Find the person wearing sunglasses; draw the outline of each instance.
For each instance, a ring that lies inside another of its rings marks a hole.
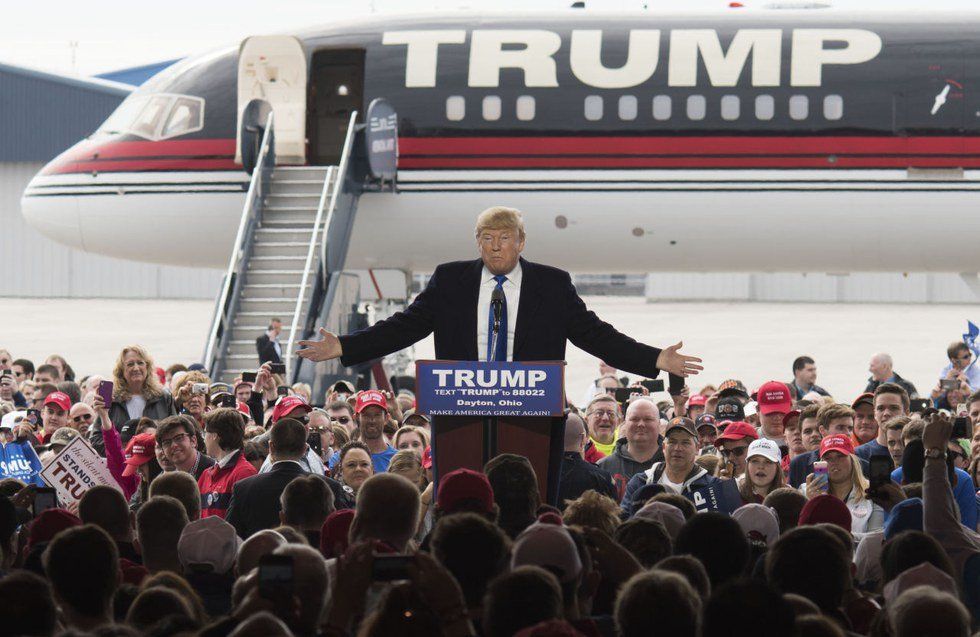
[[[86,436],[95,418],[95,413],[91,406],[83,402],[73,404],[69,413],[70,422],[70,426],[77,430],[81,435]]]
[[[745,473],[747,462],[747,451],[751,443],[759,438],[759,434],[753,426],[743,421],[735,421],[728,424],[716,439],[715,444],[720,447],[721,453],[724,462],[723,477],[737,478]],[[724,421],[720,425],[724,425]]]

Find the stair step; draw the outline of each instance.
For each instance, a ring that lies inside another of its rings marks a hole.
[[[272,257],[276,258],[283,257],[299,257],[306,258],[309,248],[309,240],[305,242],[289,241],[256,243],[253,247],[253,259],[257,257]]]
[[[257,270],[250,267],[246,272],[246,279],[247,285],[258,284],[290,284],[294,283],[298,285],[301,281],[305,270]]]
[[[297,271],[302,272],[305,267],[306,259],[306,253],[301,256],[291,256],[257,257],[253,256],[248,265],[248,272],[255,272],[259,273],[280,271],[278,272],[293,271]]]

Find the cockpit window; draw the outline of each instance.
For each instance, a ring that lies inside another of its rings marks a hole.
[[[203,129],[205,102],[203,98],[185,95],[165,94],[152,94],[150,95],[135,95],[125,100],[97,131],[98,134],[131,134],[153,141],[168,139]]]

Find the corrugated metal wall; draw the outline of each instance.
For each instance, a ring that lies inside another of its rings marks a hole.
[[[74,143],[95,131],[129,93],[124,87],[99,86],[89,82],[0,65],[0,139],[0,162],[17,161],[48,161]]]
[[[131,298],[156,299],[170,298],[191,299],[215,299],[223,272],[217,270],[188,268],[138,263],[87,253],[61,245],[41,235],[26,224],[20,212],[20,198],[25,187],[43,164],[31,162],[0,162],[0,263],[4,264],[0,282],[0,296],[16,297]]]

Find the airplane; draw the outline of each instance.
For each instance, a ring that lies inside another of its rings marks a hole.
[[[963,11],[900,14],[795,9],[751,12],[634,13],[558,12],[517,14],[370,16],[276,37],[255,38],[183,61],[163,71],[131,94],[95,133],[48,163],[31,182],[22,198],[23,215],[34,228],[62,243],[94,253],[150,262],[219,268],[228,263],[248,184],[238,140],[243,105],[257,95],[272,96],[279,164],[321,166],[337,163],[349,115],[382,96],[399,116],[397,192],[368,192],[360,198],[345,268],[426,272],[442,261],[473,257],[474,216],[490,204],[520,208],[528,230],[527,256],[576,272],[735,271],[979,271],[974,246],[980,219],[972,210],[980,184],[980,100],[970,88],[980,74],[980,31]]]

